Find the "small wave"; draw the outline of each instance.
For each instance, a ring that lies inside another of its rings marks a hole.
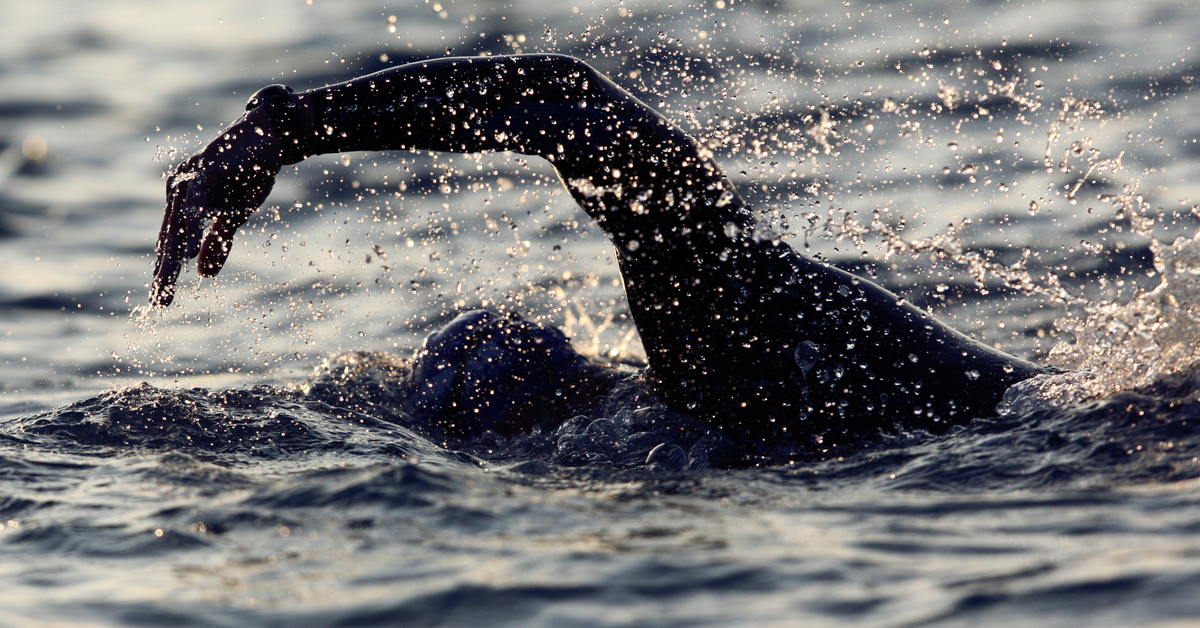
[[[1077,372],[1030,379],[1010,389],[998,417],[978,420],[940,436],[899,438],[839,464],[826,466],[825,472],[846,471],[861,478],[879,479],[893,488],[950,491],[1068,488],[1105,488],[1140,484],[1186,482],[1200,477],[1200,368],[1165,375],[1145,386],[1115,393],[1097,400],[1086,400],[1081,393],[1095,378]]]
[[[57,409],[0,424],[0,435],[51,450],[80,455],[106,455],[113,450],[152,452],[184,452],[198,457],[240,461],[284,459],[333,451],[419,458],[445,457],[436,446],[406,428],[367,414],[306,397],[298,392],[260,386],[248,390],[162,389],[145,383],[108,392]]]

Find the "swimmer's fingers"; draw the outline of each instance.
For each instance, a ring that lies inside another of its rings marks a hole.
[[[151,304],[158,307],[166,307],[173,301],[175,285],[185,260],[196,256],[200,247],[203,209],[207,201],[207,189],[200,164],[200,157],[196,156],[178,166],[168,179],[166,208],[157,243],[157,257],[151,288]]]
[[[198,271],[201,276],[209,277],[217,275],[226,261],[232,248],[233,240],[237,230],[246,220],[254,209],[248,209],[241,213],[223,212],[215,221],[200,247],[199,256]]]
[[[198,272],[203,276],[214,276],[220,271],[229,256],[237,230],[265,201],[272,189],[278,168],[277,164],[264,164],[255,156],[254,160],[249,160],[228,170],[236,171],[236,176],[226,172],[219,200],[220,206],[208,212],[214,221],[199,250]]]

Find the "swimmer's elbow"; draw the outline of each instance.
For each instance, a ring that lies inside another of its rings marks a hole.
[[[608,98],[624,99],[627,95],[606,76],[578,58],[566,55],[553,53],[532,53],[513,56],[519,68],[535,70],[544,76],[554,77],[573,83],[581,93],[591,93],[595,96],[602,92]]]
[[[527,53],[511,57],[519,62],[528,62],[535,66],[544,68],[557,67],[567,70],[581,71],[596,74],[599,73],[584,61],[578,58],[567,55],[555,53]]]

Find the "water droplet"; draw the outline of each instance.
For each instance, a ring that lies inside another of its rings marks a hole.
[[[651,470],[665,471],[670,470],[680,470],[686,468],[688,464],[688,455],[679,445],[662,443],[655,447],[649,452],[645,464]]]
[[[793,358],[797,366],[805,375],[822,359],[820,354],[819,347],[814,343],[810,341],[802,341],[796,348],[793,354]]]
[[[601,418],[593,421],[588,425],[584,432],[587,435],[592,437],[593,439],[606,436],[611,437],[615,437],[618,433],[617,427],[612,420],[605,418]]]

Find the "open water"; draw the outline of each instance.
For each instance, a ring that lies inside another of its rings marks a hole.
[[[1185,2],[741,2],[382,3],[363,0],[161,3],[0,0],[0,30],[0,625],[23,626],[1131,626],[1191,626],[1200,620],[1200,244],[1193,240],[1200,201],[1200,8]],[[757,468],[713,469],[695,420],[667,411],[632,380],[592,414],[550,433],[446,442],[403,422],[388,388],[423,337],[459,311],[485,306],[563,328],[583,353],[636,367],[640,354],[607,239],[565,195],[546,164],[512,155],[356,154],[318,158],[284,170],[267,207],[244,228],[227,268],[215,281],[188,275],[174,307],[159,315],[142,312],[163,203],[163,172],[213,137],[259,86],[282,81],[302,90],[423,57],[549,51],[580,55],[709,144],[750,201],[798,247],[874,278],[967,333],[1019,355],[1079,370],[1016,387],[996,414],[941,436],[899,432],[865,443],[783,453]],[[657,444],[680,445],[690,457],[646,459]]]

